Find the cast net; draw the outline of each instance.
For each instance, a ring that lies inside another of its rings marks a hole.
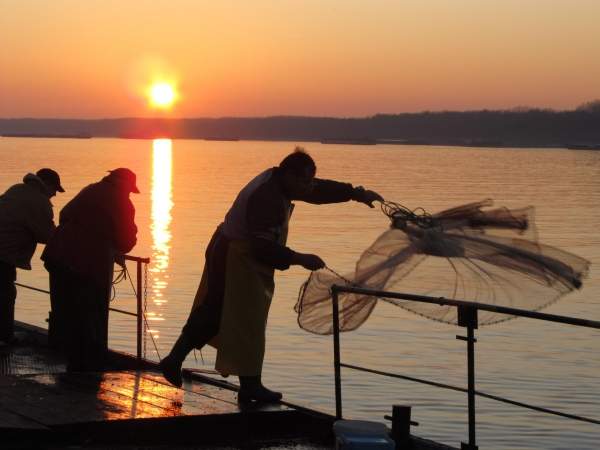
[[[332,334],[332,304],[330,288],[335,284],[477,302],[537,311],[556,301],[569,292],[581,286],[581,279],[587,275],[589,264],[587,260],[554,247],[539,243],[536,235],[532,207],[518,209],[496,208],[491,210],[492,200],[483,200],[430,215],[423,211],[412,211],[398,204],[387,202],[382,203],[382,210],[391,219],[391,227],[379,236],[358,260],[354,272],[340,275],[328,268],[313,272],[302,286],[295,309],[300,327],[316,334]],[[453,324],[457,323],[457,307],[346,293],[339,293],[340,331],[350,331],[356,329],[366,321],[378,301],[384,301],[434,320]],[[478,314],[479,325],[486,325],[508,320],[512,316],[480,310]]]

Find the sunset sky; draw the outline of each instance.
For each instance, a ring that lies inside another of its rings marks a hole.
[[[600,98],[600,0],[240,0],[236,1],[170,0],[137,1],[109,0],[0,0],[0,117],[55,117],[88,118],[119,117],[204,117],[281,115],[352,116],[431,110],[495,109],[530,106],[571,109],[583,102]],[[167,83],[175,92],[162,91],[170,106],[161,108],[160,101],[149,102],[148,95],[153,83]]]

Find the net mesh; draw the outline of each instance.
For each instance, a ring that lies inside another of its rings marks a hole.
[[[490,199],[449,209],[431,216],[423,211],[415,212],[393,203],[383,203],[382,211],[392,220],[390,229],[381,234],[359,259],[353,273],[341,275],[327,269],[312,272],[307,281],[301,287],[298,301],[295,307],[300,327],[315,334],[332,334],[331,285],[336,284],[477,302],[539,311],[581,285],[581,279],[587,275],[589,262],[581,257],[538,242],[535,229],[532,207],[510,210],[506,208],[484,209],[493,205]],[[431,319],[452,324],[457,324],[457,311],[456,307],[346,293],[339,293],[340,331],[354,331],[367,320],[379,299]],[[478,319],[480,326],[508,320],[512,316],[479,310]]]

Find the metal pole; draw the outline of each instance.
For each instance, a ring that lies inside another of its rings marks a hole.
[[[468,445],[462,443],[461,450],[477,450],[476,439],[475,388],[475,368],[474,345],[476,341],[474,334],[474,330],[478,327],[478,312],[476,307],[472,306],[466,306],[462,305],[458,307],[458,325],[467,328],[467,337],[461,336],[457,336],[458,339],[467,341],[468,386],[467,392],[468,396],[468,430],[469,436]]]
[[[137,289],[136,293],[137,301],[137,356],[138,360],[142,360],[142,344],[143,322],[142,295],[142,261],[137,261]]]
[[[334,353],[335,386],[336,412],[336,417],[338,420],[342,419],[342,407],[341,384],[341,374],[340,359],[339,318],[338,293],[335,284],[332,288],[333,325]]]
[[[468,406],[469,428],[469,445],[470,449],[476,449],[476,432],[475,409],[475,375],[474,346],[475,342],[474,333],[474,328],[471,323],[467,328],[467,339],[468,361]]]

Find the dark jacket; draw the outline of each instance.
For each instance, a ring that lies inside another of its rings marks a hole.
[[[231,240],[239,239],[248,240],[253,243],[253,253],[258,261],[276,269],[285,270],[289,268],[293,251],[285,245],[287,238],[287,225],[293,209],[292,199],[315,204],[319,204],[345,202],[354,199],[355,190],[351,184],[322,179],[314,179],[311,191],[299,198],[288,198],[282,187],[281,173],[279,168],[274,167],[263,172],[253,179],[241,190],[225,218],[224,222],[220,228],[225,237]]]
[[[9,188],[4,194],[0,195],[0,261],[9,265],[29,270],[31,258],[34,253],[37,243],[46,243],[54,230],[53,213],[47,188],[43,181],[34,174],[27,174],[23,179],[23,183],[17,184]]]
[[[55,265],[72,271],[95,282],[99,287],[104,287],[111,282],[115,254],[128,253],[136,244],[137,227],[134,222],[135,210],[129,198],[129,192],[113,183],[105,177],[102,181],[87,186],[61,210],[57,230],[47,244],[42,257],[49,267]]]

